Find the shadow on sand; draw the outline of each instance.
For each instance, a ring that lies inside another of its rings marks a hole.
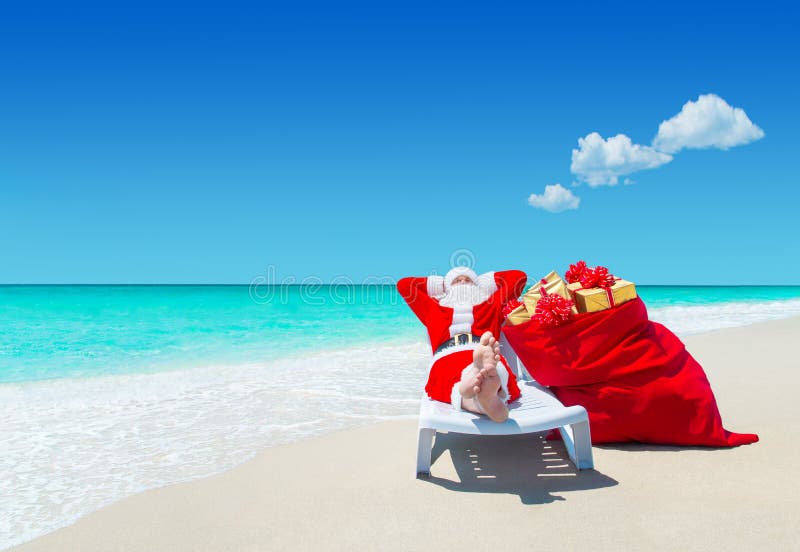
[[[437,433],[432,453],[433,468],[431,476],[418,478],[454,491],[468,492],[517,494],[523,504],[542,504],[566,499],[557,493],[602,488],[617,485],[617,481],[595,470],[577,470],[570,460],[561,441],[545,441],[545,433],[504,436],[480,436],[452,433]],[[436,461],[448,451],[457,475],[456,481],[434,475]]]

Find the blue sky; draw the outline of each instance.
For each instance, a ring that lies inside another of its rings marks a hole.
[[[800,284],[797,212],[800,196],[794,167],[799,124],[798,10],[789,3],[743,8],[729,3],[645,6],[640,3],[537,5],[533,3],[402,2],[324,3],[78,3],[65,5],[30,2],[0,9],[0,283],[246,283],[274,267],[277,279],[397,277],[447,270],[452,252],[468,249],[479,270],[522,268],[533,278],[581,258],[641,284]],[[680,150],[668,164],[627,175],[634,183],[592,186],[570,169],[578,140],[596,131],[605,139],[621,134],[649,148],[661,124],[707,93],[744,112],[764,136],[725,150],[714,147]],[[557,183],[581,200],[577,208],[554,213],[529,205],[529,197]]]

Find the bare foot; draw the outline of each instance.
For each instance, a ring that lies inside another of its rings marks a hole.
[[[491,332],[485,332],[482,336],[479,344],[475,349],[473,353],[473,365],[476,371],[486,373],[485,370],[495,370],[496,375],[496,366],[500,359],[499,348],[499,344],[492,335]]]
[[[475,378],[481,381],[474,391],[474,396],[487,416],[495,422],[504,422],[508,417],[508,409],[506,403],[498,394],[501,388],[501,382],[497,370],[497,365],[500,359],[499,344],[489,331],[481,336],[481,342],[474,352],[473,357],[473,363],[478,372]]]
[[[489,418],[496,422],[504,422],[508,417],[508,409],[505,401],[498,394],[501,388],[501,383],[495,369],[493,375],[487,375],[480,389],[475,398]]]
[[[461,397],[465,399],[471,399],[480,391],[480,387],[483,380],[483,376],[475,366],[470,366],[468,370],[463,373],[458,389]]]

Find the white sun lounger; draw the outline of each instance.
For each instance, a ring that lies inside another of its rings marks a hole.
[[[516,374],[522,397],[509,405],[509,419],[502,423],[496,423],[485,417],[465,411],[457,411],[450,405],[422,396],[419,419],[417,461],[416,474],[430,474],[432,445],[436,431],[443,431],[467,434],[494,435],[506,435],[539,432],[557,428],[560,432],[570,459],[579,470],[594,468],[588,417],[586,410],[581,406],[566,407],[547,389],[531,379],[521,362],[508,344],[502,339],[501,351]]]

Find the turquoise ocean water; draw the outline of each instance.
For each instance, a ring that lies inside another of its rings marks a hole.
[[[391,286],[250,287],[246,286],[0,286],[0,474],[0,548],[28,540],[122,497],[149,488],[210,475],[241,463],[263,448],[339,429],[414,415],[425,378],[429,353],[423,328]],[[800,315],[800,287],[718,287],[642,286],[637,288],[653,319],[684,335]]]
[[[292,286],[252,289],[247,286],[0,286],[0,383],[193,368],[201,365],[251,363],[308,352],[363,345],[367,343],[390,344],[418,338],[422,328],[391,286],[370,286],[302,288]],[[800,287],[761,287],[639,286],[638,291],[656,319],[664,319],[673,330],[684,335],[793,314],[800,297]],[[715,316],[698,317],[698,313]]]

